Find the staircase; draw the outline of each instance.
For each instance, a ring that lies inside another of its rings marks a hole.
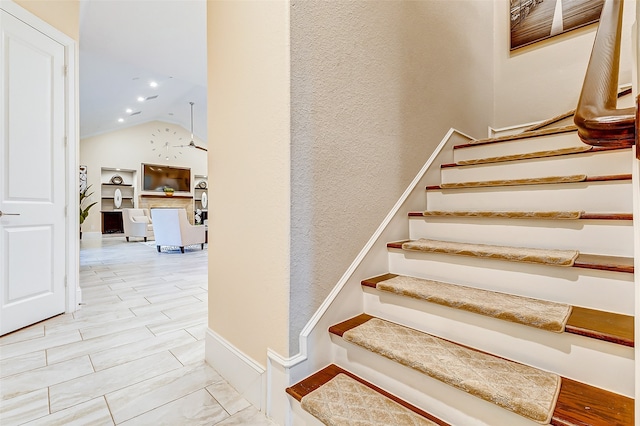
[[[294,424],[467,425],[634,425],[634,306],[632,192],[632,150],[630,146],[602,148],[583,145],[573,126],[558,126],[564,115],[517,135],[445,144],[438,158],[452,159],[441,163],[436,176],[433,163],[419,182],[428,184],[409,193],[401,209],[421,201],[423,207],[402,212],[407,225],[388,225],[395,230],[381,232],[381,238],[405,233],[401,238],[386,242],[386,256],[371,255],[366,261],[373,266],[353,270],[353,276],[362,282],[358,290],[343,288],[332,303],[342,307],[327,309],[319,326],[332,319],[325,336],[313,339],[313,373],[288,389]],[[357,274],[381,269],[375,276]]]

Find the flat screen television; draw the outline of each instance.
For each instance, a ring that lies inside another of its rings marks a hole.
[[[191,172],[190,168],[184,168],[162,165],[142,164],[143,180],[143,191],[162,191],[166,187],[170,187],[179,192],[191,192]]]

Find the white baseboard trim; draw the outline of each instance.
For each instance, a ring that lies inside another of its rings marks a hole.
[[[212,330],[208,328],[206,332],[205,341],[205,361],[210,365],[233,387],[248,401],[258,409],[264,411],[266,404],[266,379],[265,368],[237,348],[225,339]]]
[[[87,232],[83,231],[82,234],[82,239],[91,239],[89,240],[101,239],[102,237],[102,233],[100,232]]]
[[[525,123],[517,125],[504,127],[500,128],[494,128],[490,126],[488,128],[488,137],[493,138],[502,136],[513,135],[518,134],[522,132],[527,128],[542,123],[542,121],[537,121],[535,122]]]
[[[293,415],[293,409],[290,398],[286,393],[286,388],[292,385],[292,374],[294,369],[299,366],[308,359],[305,355],[299,354],[289,358],[284,358],[272,350],[268,348],[267,353],[268,358],[267,363],[267,388],[266,415],[278,425],[291,426],[294,424]]]

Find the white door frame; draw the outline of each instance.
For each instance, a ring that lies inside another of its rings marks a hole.
[[[66,205],[65,259],[66,267],[66,313],[74,312],[81,301],[81,290],[79,286],[79,161],[78,141],[77,77],[77,43],[73,39],[10,0],[0,0],[0,9],[1,9],[46,35],[64,46],[66,71],[65,76],[65,123],[66,145],[65,161]]]

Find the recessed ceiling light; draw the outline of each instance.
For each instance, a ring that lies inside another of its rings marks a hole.
[[[128,112],[129,114],[133,112],[134,111],[130,108],[128,108],[125,110],[127,114]]]
[[[158,83],[154,81],[151,81],[149,84],[150,87],[155,88],[158,86]]]
[[[138,102],[144,102],[145,98],[146,97],[139,96],[137,99]]]
[[[119,118],[117,121],[120,123],[123,123],[124,121],[124,119],[123,118]]]

